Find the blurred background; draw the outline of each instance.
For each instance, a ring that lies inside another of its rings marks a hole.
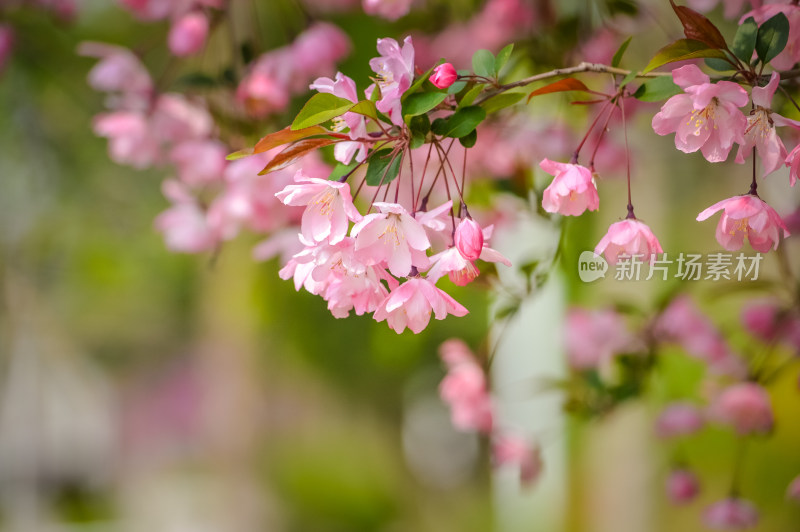
[[[471,314],[434,323],[421,334],[397,334],[366,316],[334,320],[321,300],[278,278],[279,261],[254,262],[250,253],[259,236],[243,235],[214,254],[185,255],[168,252],[152,220],[168,206],[159,189],[168,169],[133,170],[110,161],[106,141],[92,133],[92,117],[103,110],[103,96],[90,89],[85,78],[96,61],[75,54],[81,41],[102,41],[126,46],[141,54],[153,77],[174,90],[202,91],[197,73],[217,76],[232,61],[228,31],[213,33],[203,53],[174,67],[165,46],[167,22],[143,22],[110,0],[81,0],[71,16],[28,2],[0,1],[0,21],[13,25],[16,45],[0,79],[0,529],[14,532],[93,531],[219,532],[224,531],[584,531],[701,530],[700,509],[724,491],[730,472],[731,433],[712,429],[689,443],[687,451],[708,485],[702,499],[684,510],[670,507],[661,495],[668,453],[651,432],[658,401],[695,393],[703,368],[678,354],[665,358],[670,371],[651,401],[633,401],[598,421],[575,420],[561,413],[562,397],[540,383],[566,374],[559,329],[565,308],[573,301],[588,305],[622,302],[647,308],[674,285],[604,281],[587,287],[577,279],[571,254],[525,302],[507,328],[491,331],[498,298],[486,286],[449,290]],[[239,40],[258,54],[287,43],[313,19],[331,20],[348,34],[354,46],[339,68],[366,86],[377,37],[427,34],[427,61],[459,54],[455,66],[467,69],[473,49],[518,43],[510,78],[578,62],[602,47],[591,39],[606,39],[611,54],[629,33],[639,35],[627,55],[628,69],[643,66],[655,50],[681,33],[665,2],[604,1],[522,2],[531,19],[470,41],[462,30],[488,6],[483,0],[421,0],[397,23],[365,15],[358,4],[272,0],[231,0],[227,14]],[[637,213],[659,234],[664,248],[702,253],[716,249],[712,221],[698,227],[692,218],[708,205],[742,190],[749,177],[744,167],[707,164],[699,155],[685,156],[649,128],[653,105],[634,118],[633,161]],[[492,379],[506,420],[541,437],[546,469],[537,486],[524,490],[513,475],[492,475],[484,440],[454,430],[436,389],[444,373],[436,351],[443,340],[458,336],[478,350],[502,337]],[[761,531],[800,531],[800,509],[782,500],[786,484],[800,469],[800,423],[796,371],[774,385],[777,437],[755,443],[743,473],[762,511]],[[572,147],[551,156],[541,135],[531,147],[518,135],[511,168],[477,186],[475,194],[509,194],[512,222],[496,243],[518,265],[552,254],[560,233],[530,205],[524,183],[548,182],[536,166],[542,157],[563,157]],[[592,249],[608,225],[624,216],[624,167],[612,150],[601,187],[604,207],[569,226],[569,250]],[[524,111],[539,130],[558,119],[581,132],[592,113],[554,95]],[[797,189],[788,194],[784,170],[770,177],[762,196],[784,215],[798,204]],[[285,112],[242,126],[248,142],[288,124],[306,95],[297,95]],[[737,320],[736,297],[709,300],[715,321]],[[717,10],[711,13],[729,36],[736,27]],[[513,287],[525,274],[517,270],[500,275]],[[764,260],[764,275],[779,276],[776,264]]]

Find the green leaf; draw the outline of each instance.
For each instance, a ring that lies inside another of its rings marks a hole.
[[[226,156],[226,160],[231,161],[254,155],[254,148],[247,148],[242,150],[231,153]]]
[[[626,75],[620,83],[620,87],[624,87],[633,80],[637,77],[638,73],[635,71],[631,71]]]
[[[637,100],[648,102],[655,102],[664,100],[682,92],[681,88],[675,84],[670,76],[661,76],[647,81],[640,86],[633,95]]]
[[[463,107],[471,105],[479,94],[480,94],[486,86],[483,84],[478,84],[474,86],[464,95],[459,103],[459,107]]]
[[[368,100],[364,100],[357,103],[349,109],[349,112],[356,113],[370,118],[376,122],[378,121],[378,113],[374,102]]]
[[[409,97],[412,94],[416,93],[419,88],[429,79],[435,67],[444,62],[442,59],[437,64],[430,68],[424,73],[421,76],[417,77],[410,87],[405,91],[401,97],[401,101],[403,101]]]
[[[410,148],[415,149],[421,147],[425,142],[427,135],[430,131],[431,125],[429,118],[426,114],[416,116],[412,117],[409,123],[409,127],[412,137],[411,135]]]
[[[465,88],[469,81],[464,80],[460,80],[455,82],[446,90],[447,94],[456,94],[460,92]],[[458,70],[457,73],[460,76],[469,76],[473,73],[468,70]]]
[[[426,113],[434,108],[444,101],[447,96],[445,92],[423,92],[421,93],[412,94],[402,103],[402,115],[405,117],[420,115]]]
[[[517,103],[526,96],[524,93],[507,92],[496,95],[481,103],[480,106],[484,108],[487,114],[494,112],[513,105]]]
[[[432,125],[432,130],[435,134],[446,137],[459,138],[469,134],[486,118],[486,111],[480,106],[471,105],[458,110],[449,117],[445,119],[436,119]]]
[[[496,76],[498,76],[508,61],[512,53],[515,45],[511,43],[499,51],[495,59],[495,72]]]
[[[297,130],[320,124],[336,117],[340,116],[352,108],[355,104],[348,100],[326,93],[318,93],[311,97],[302,108],[293,122],[291,126],[291,130]]]
[[[740,25],[734,37],[731,49],[735,56],[747,64],[751,61],[756,44],[758,32],[758,26],[753,17],[749,17],[745,22]]]
[[[495,73],[495,57],[489,50],[481,49],[474,53],[472,60],[472,64],[474,73],[479,76],[483,76],[489,78],[493,78]]]
[[[366,183],[371,186],[378,186],[387,184],[396,178],[399,172],[402,155],[397,152],[392,158],[391,154],[393,150],[389,147],[375,152],[370,156],[366,174]]]
[[[725,72],[730,71],[734,69],[733,65],[728,61],[716,58],[706,58],[704,61],[707,66],[712,69],[719,72]]]
[[[618,67],[624,54],[626,51],[632,39],[632,35],[623,42],[615,53],[612,59],[611,63],[612,67]]]
[[[715,58],[726,59],[726,55],[722,50],[710,47],[705,43],[691,39],[680,39],[660,49],[642,72],[646,73],[666,64],[673,62],[697,58]]]
[[[755,47],[756,52],[759,58],[764,64],[768,63],[778,55],[785,47],[788,42],[789,34],[789,21],[784,13],[779,13],[762,24],[758,30]]]
[[[219,84],[219,80],[201,72],[193,72],[183,75],[177,79],[176,84],[181,87],[186,87],[198,89],[209,89],[217,87]]]
[[[346,165],[339,163],[335,166],[328,178],[330,180],[338,180],[346,175],[354,169],[358,164],[357,162],[353,162],[352,164]]]
[[[468,148],[472,148],[476,144],[477,140],[477,130],[473,130],[472,132],[465,136],[459,138],[459,141],[463,147]]]

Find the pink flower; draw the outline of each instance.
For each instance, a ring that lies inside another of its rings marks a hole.
[[[621,316],[612,310],[596,310],[592,311],[576,307],[569,310],[566,317],[563,334],[568,362],[571,368],[578,370],[596,369],[610,361],[614,355],[620,354],[636,348],[637,343],[625,324]]]
[[[800,502],[800,475],[793,479],[787,488],[786,498],[796,502]]]
[[[444,63],[434,68],[432,75],[429,77],[429,81],[435,86],[440,89],[445,89],[451,86],[458,78],[458,74],[452,64],[448,63]]]
[[[412,44],[411,37],[406,37],[402,47],[392,38],[378,39],[377,49],[381,56],[370,60],[370,67],[377,75],[377,84],[381,94],[381,98],[376,104],[377,109],[386,114],[395,125],[402,125],[403,121],[401,105],[401,98],[405,91],[410,87],[414,77],[414,49]],[[375,86],[371,85],[366,91],[368,95],[372,94]]]
[[[800,351],[800,315],[791,309],[782,309],[777,302],[768,300],[749,303],[742,311],[741,320],[746,329],[752,334],[763,341],[769,343],[782,341]]]
[[[123,93],[128,96],[127,107],[135,107],[142,108],[146,105],[153,88],[152,81],[148,72],[139,59],[128,49],[117,46],[94,42],[82,42],[77,50],[80,55],[99,58],[100,60],[90,71],[88,77],[89,86],[98,91]]]
[[[740,18],[739,24],[743,23],[748,17],[753,17],[759,26],[779,13],[783,13],[788,18],[789,24],[789,35],[787,43],[784,49],[775,58],[770,61],[771,66],[776,70],[790,70],[796,63],[800,62],[800,6],[786,3],[781,4],[775,3],[764,5],[757,5],[752,1],[750,2],[757,8],[745,14]]]
[[[486,433],[491,432],[493,425],[493,408],[491,398],[488,392],[486,380],[484,372],[471,354],[467,351],[465,359],[456,363],[449,364],[448,373],[439,385],[439,392],[442,400],[449,405],[451,412],[451,421],[454,427],[463,431],[476,431]]]
[[[153,134],[163,142],[176,143],[186,140],[208,138],[214,129],[213,119],[207,109],[200,103],[188,99],[181,94],[173,93],[160,94],[150,117]]]
[[[367,215],[354,225],[350,235],[356,238],[355,251],[369,265],[378,265],[385,264],[393,275],[397,277],[408,276],[413,266],[423,271],[428,268],[430,261],[425,252],[431,245],[423,227],[400,204],[377,202],[372,204],[382,212]]]
[[[724,210],[716,229],[716,237],[719,244],[728,251],[735,251],[741,249],[746,235],[752,248],[759,252],[765,253],[771,249],[777,249],[780,238],[780,232],[783,228],[784,238],[790,235],[778,213],[756,195],[747,194],[726,199],[719,202],[702,211],[697,217],[697,221],[704,221],[719,210]]]
[[[209,22],[207,17],[200,11],[193,11],[182,16],[172,24],[168,37],[168,45],[171,52],[175,55],[180,57],[192,55],[200,51],[204,46],[209,30]]]
[[[225,145],[218,141],[210,140],[189,140],[176,145],[170,152],[170,160],[176,165],[179,179],[189,185],[201,185],[221,180],[226,166],[226,155],[230,151]]]
[[[728,19],[732,19],[741,12],[745,3],[745,0],[722,0],[724,7],[724,17]],[[712,10],[721,0],[688,0],[689,7],[700,12],[707,12]]]
[[[714,530],[742,530],[754,527],[758,522],[759,518],[757,510],[753,504],[743,499],[735,498],[729,498],[715,503],[706,509],[703,518],[705,525]]]
[[[652,120],[652,127],[657,134],[664,135],[674,132],[676,148],[686,153],[696,152],[699,148],[708,162],[719,162],[725,160],[735,142],[742,143],[747,120],[739,108],[747,104],[749,99],[746,91],[736,83],[724,81],[713,84],[708,76],[701,72],[697,66],[691,64],[673,70],[673,81],[684,89],[685,93],[674,96],[668,100]]]
[[[164,182],[162,187],[164,194],[174,204],[155,219],[155,227],[163,233],[167,248],[175,252],[188,253],[196,253],[213,249],[219,241],[219,235],[208,223],[205,213],[200,207],[194,197],[186,190],[185,186],[176,181],[170,180]]]
[[[800,129],[800,122],[788,119],[771,111],[771,102],[780,80],[779,72],[773,72],[769,83],[764,87],[753,87],[752,92],[752,98],[755,108],[747,118],[748,124],[744,136],[744,143],[740,145],[735,161],[741,164],[745,162],[745,158],[751,154],[754,146],[761,161],[762,167],[762,175],[766,176],[783,166],[788,156],[786,149],[774,126],[782,126],[789,125]]]
[[[294,179],[297,185],[289,185],[274,195],[286,205],[301,206],[306,206],[302,219],[301,231],[304,238],[310,242],[322,242],[327,240],[332,244],[338,243],[346,236],[349,226],[349,221],[357,221],[362,218],[353,204],[348,183],[312,178],[303,174],[302,170],[298,170]]]
[[[388,20],[393,21],[405,16],[409,12],[412,0],[362,0],[363,8],[366,13],[372,15],[377,15]]]
[[[669,405],[664,409],[657,420],[656,431],[659,437],[664,438],[670,438],[694,434],[703,428],[705,421],[702,412],[695,406],[689,403],[676,402]]]
[[[309,87],[322,93],[328,93],[355,103],[359,101],[358,95],[355,83],[352,79],[338,71],[335,81],[324,77],[316,79]],[[340,131],[346,127],[350,130],[348,134],[351,139],[364,139],[367,135],[365,116],[356,113],[348,112],[342,116],[334,119],[334,131]],[[349,164],[355,154],[356,162],[362,162],[366,159],[369,148],[369,144],[362,142],[345,142],[338,142],[334,148],[334,158],[343,164]]]
[[[310,27],[300,34],[291,46],[291,68],[304,78],[303,84],[319,75],[328,74],[335,70],[335,64],[346,56],[351,51],[351,43],[346,33],[336,26],[327,22],[315,22]]]
[[[288,105],[290,98],[287,86],[268,73],[254,70],[242,79],[236,91],[236,98],[252,116],[260,118],[275,112],[283,111]]]
[[[493,439],[492,446],[492,459],[495,467],[518,467],[520,472],[520,481],[523,486],[530,486],[538,479],[541,474],[543,466],[540,447],[519,436],[507,434],[503,434]]]
[[[427,273],[427,278],[435,282],[443,276],[448,275],[451,281],[458,286],[464,286],[474,280],[481,273],[472,260],[468,259],[460,248],[456,245],[448,248],[444,251],[432,256],[430,260],[433,265]],[[471,256],[476,256],[476,238],[474,234],[470,236],[465,234],[476,229],[480,232],[481,249],[476,258],[488,262],[499,262],[510,267],[512,263],[500,253],[489,247],[486,242],[490,237],[493,230],[493,225],[481,230],[479,225],[471,219],[465,219],[458,225],[456,232],[456,242],[461,241],[462,247]],[[464,234],[459,238],[458,229],[463,227]],[[468,220],[473,223],[467,225],[462,225]]]
[[[393,290],[374,313],[374,319],[379,322],[385,320],[393,330],[399,334],[407,327],[416,334],[427,328],[432,312],[437,320],[442,320],[449,314],[460,317],[466,315],[469,311],[444,292],[437,288],[431,281],[421,278],[411,278]]]
[[[711,416],[721,423],[732,426],[738,434],[745,435],[771,432],[773,425],[773,414],[769,396],[764,388],[754,382],[743,382],[729,387],[722,391],[716,398],[711,406]]]
[[[480,225],[471,218],[468,217],[461,220],[455,231],[454,238],[455,246],[465,259],[473,261],[478,259],[483,249],[484,243],[484,237]]]
[[[146,117],[142,113],[125,111],[117,111],[99,115],[93,120],[93,127],[95,134],[109,139],[109,155],[113,161],[119,164],[132,166],[138,169],[148,168],[160,159],[160,146],[151,131]]]
[[[794,186],[800,176],[800,144],[798,144],[787,156],[785,160],[785,164],[790,167],[790,186]]]
[[[657,253],[663,253],[660,243],[647,225],[636,219],[627,219],[611,225],[607,233],[600,241],[594,251],[596,255],[604,254],[608,264],[615,265],[619,259],[620,255],[629,257],[638,256],[641,261],[654,261]]]
[[[12,26],[5,24],[0,24],[0,73],[2,73],[11,56],[14,42],[14,32]]]
[[[447,340],[440,345],[439,350],[440,357],[448,368],[453,368],[462,363],[475,363],[474,357],[468,345],[462,340],[457,338],[453,338]]]
[[[542,205],[545,211],[565,215],[581,215],[585,210],[596,211],[599,206],[599,197],[590,169],[576,164],[567,164],[545,159],[540,164],[541,168],[555,177],[551,183],[544,192],[542,200]]]
[[[706,362],[713,373],[742,377],[746,374],[746,368],[742,361],[735,355],[719,331],[708,318],[694,303],[688,296],[681,296],[674,299],[656,320],[653,332],[657,340],[665,342],[677,342],[689,355]]]
[[[693,500],[699,492],[699,482],[696,475],[692,472],[686,469],[676,469],[669,474],[665,485],[667,493],[672,503],[678,505],[687,503]]]

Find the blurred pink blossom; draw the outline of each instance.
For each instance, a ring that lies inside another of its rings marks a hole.
[[[703,518],[704,523],[710,528],[714,530],[744,530],[756,526],[759,519],[758,512],[753,504],[743,499],[735,498],[728,498],[713,504],[706,509]]]
[[[88,77],[89,85],[94,89],[100,91],[121,93],[125,96],[123,100],[126,108],[142,108],[146,106],[153,90],[153,85],[150,75],[139,59],[128,48],[95,42],[82,42],[78,48],[78,54],[85,56],[94,57],[101,60],[90,70]]]
[[[692,472],[686,469],[676,469],[671,472],[667,478],[666,483],[666,491],[672,503],[677,505],[689,503],[696,497],[700,490],[699,482],[696,475]]]
[[[492,459],[495,467],[518,467],[520,472],[520,481],[523,486],[532,486],[540,476],[543,466],[540,447],[536,444],[516,435],[508,434],[503,434],[494,438],[492,444]]]
[[[656,431],[659,437],[664,438],[671,438],[693,434],[702,429],[705,424],[704,416],[701,410],[694,405],[682,402],[677,402],[667,405],[661,413],[656,424]]]
[[[159,162],[161,157],[160,146],[151,129],[147,119],[142,113],[127,111],[116,111],[96,116],[93,122],[94,132],[98,135],[109,139],[109,155],[114,162],[124,165],[129,165],[138,169],[143,169],[151,166]]]
[[[793,347],[796,351],[800,352],[800,315],[791,309],[783,309],[775,300],[763,300],[748,303],[744,308],[741,315],[741,320],[746,329],[752,334],[766,343],[784,342]]]
[[[218,140],[206,139],[208,140],[187,140],[175,145],[170,152],[169,158],[176,166],[179,179],[188,185],[196,186],[222,180],[226,164],[226,156],[230,150]]]
[[[800,502],[800,475],[799,475],[793,479],[788,486],[786,494],[787,498],[796,502]]]
[[[738,434],[745,435],[771,432],[773,425],[773,414],[769,396],[763,387],[753,382],[743,382],[731,386],[722,391],[715,399],[710,408],[711,416],[718,422],[732,426]]]
[[[363,9],[367,14],[376,15],[391,21],[396,20],[408,14],[413,0],[362,0]]]
[[[451,407],[451,420],[454,426],[460,430],[488,433],[492,430],[493,422],[493,409],[491,397],[488,392],[486,378],[483,370],[477,362],[468,347],[459,340],[450,340],[440,347],[440,353],[448,368],[448,373],[439,385],[439,392],[442,400]]]
[[[219,243],[220,237],[219,233],[209,225],[206,215],[195,199],[188,191],[183,184],[173,180],[164,181],[163,188],[164,195],[172,202],[172,206],[157,217],[155,221],[155,227],[163,233],[167,248],[174,252],[189,253],[196,253],[211,250]]]
[[[182,16],[174,21],[170,29],[168,37],[168,47],[173,54],[180,57],[192,55],[200,51],[204,46],[209,30],[209,21],[206,15],[199,11],[193,11]]]
[[[15,38],[14,37],[14,30],[9,24],[0,24],[0,73],[3,72],[10,59],[13,48]]]
[[[637,349],[638,343],[627,327],[622,317],[611,309],[597,310],[591,310],[575,307],[569,310],[566,317],[563,334],[568,363],[571,368],[579,370],[597,369],[606,364],[616,355]]]

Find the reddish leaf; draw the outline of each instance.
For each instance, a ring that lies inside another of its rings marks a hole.
[[[535,96],[552,93],[571,91],[576,91],[593,92],[580,81],[574,78],[564,78],[540,88],[530,93],[528,97],[528,102]]]
[[[677,6],[673,0],[670,0],[670,4],[683,25],[685,38],[700,41],[713,48],[724,50],[729,49],[723,36],[718,28],[707,18],[703,15],[685,6]]]
[[[599,103],[608,102],[608,98],[603,98],[605,99],[600,99],[584,101],[577,101],[569,102],[573,105],[590,105]]]
[[[315,138],[311,139],[303,139],[287,147],[273,158],[259,174],[262,175],[285,168],[304,156],[317,149],[333,144],[337,140],[330,138]]]
[[[292,130],[288,127],[274,133],[267,135],[257,142],[253,151],[254,154],[262,153],[276,147],[310,137],[310,136],[327,134],[327,132],[322,126],[312,126],[307,128],[296,130]]]

